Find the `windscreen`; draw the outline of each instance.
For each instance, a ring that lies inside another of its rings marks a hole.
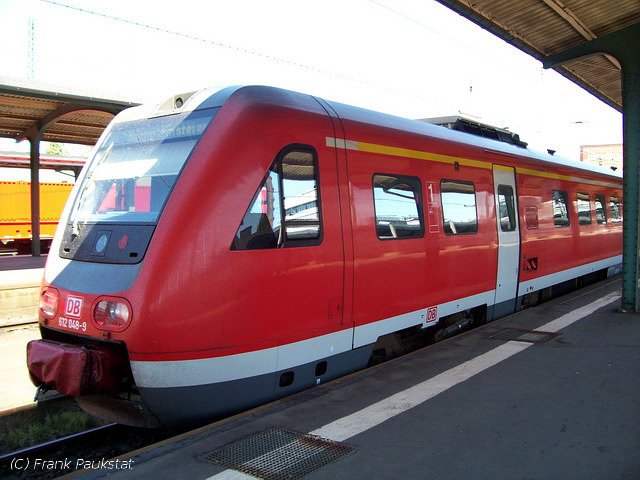
[[[70,218],[73,223],[125,223],[148,224],[156,223],[159,215],[183,166],[218,109],[215,108],[134,121],[114,125],[95,153],[82,184]]]

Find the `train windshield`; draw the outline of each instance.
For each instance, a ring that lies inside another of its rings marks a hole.
[[[89,166],[74,207],[71,220],[75,223],[94,223],[98,222],[150,224],[155,223],[182,168],[218,109],[217,108],[122,123],[114,125],[98,148]]]

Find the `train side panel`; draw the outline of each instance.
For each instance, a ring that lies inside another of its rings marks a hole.
[[[404,158],[394,155],[394,148],[402,148],[410,151],[451,153],[440,142],[409,135],[405,135],[364,124],[345,122],[346,138],[377,146],[377,152],[358,150],[352,142],[348,155],[354,238],[354,322],[356,326],[354,347],[375,343],[380,336],[416,325],[434,326],[441,317],[482,305],[492,304],[495,299],[497,243],[491,164],[487,163],[480,166],[456,165],[454,159],[449,163],[426,161],[419,158]],[[475,204],[468,206],[474,225],[455,232],[444,228],[441,188],[450,189],[450,185],[459,185],[468,190]],[[375,188],[376,181],[402,181],[406,192],[414,184],[410,197],[414,196],[419,219],[410,219],[404,225],[392,216],[403,215],[402,210],[393,211],[392,203],[407,201],[400,192],[384,194],[384,187]],[[388,230],[395,221],[394,232]],[[416,233],[418,222],[421,231]]]
[[[494,302],[498,245],[492,166],[496,159],[481,149],[343,119],[344,138],[335,137],[335,124],[319,104],[299,102],[298,109],[279,108],[274,101],[243,103],[241,91],[226,105],[210,135],[206,136],[188,165],[164,213],[148,253],[150,261],[141,273],[141,284],[148,286],[136,303],[142,307],[141,317],[128,343],[135,377],[147,405],[164,418],[172,416],[174,402],[182,395],[204,399],[223,395],[235,409],[244,407],[243,398],[265,400],[313,385],[316,381],[363,367],[374,343],[383,335],[418,325],[433,327],[442,317]],[[230,241],[240,233],[249,208],[260,196],[260,185],[267,185],[265,173],[286,152],[294,150],[312,151],[316,159],[322,222],[319,242],[287,248],[230,248]],[[599,247],[596,226],[578,228],[575,197],[582,187],[569,179],[533,175],[542,183],[519,185],[522,230],[526,228],[526,196],[534,198],[539,190],[539,221],[546,230],[540,239],[523,236],[523,259],[535,253],[534,245],[542,249],[540,271],[533,276],[557,282],[576,273],[573,269],[609,253],[595,253]],[[353,249],[353,297],[344,299],[346,263],[344,243],[351,242],[340,207],[340,176],[336,167],[343,146],[346,151]],[[182,257],[162,258],[162,246],[170,243],[172,224],[196,233],[192,242],[182,250]],[[556,213],[550,191],[566,191],[567,227],[551,227]],[[415,204],[414,213],[401,213],[402,221],[392,219],[382,202],[396,200]],[[544,289],[521,276],[521,287]],[[162,328],[149,329],[153,318],[163,318]],[[260,132],[259,141],[250,141],[244,132]],[[165,278],[162,285],[153,284],[153,278]],[[544,172],[546,168],[536,164],[535,171]],[[530,262],[521,261],[521,270]]]
[[[551,178],[561,174],[548,172],[549,174],[529,175],[525,173],[518,175],[518,186],[520,205],[522,243],[521,250],[521,272],[519,296],[523,296],[590,273],[604,270],[621,262],[622,223],[612,216],[609,197],[621,198],[621,192],[610,179],[594,176],[584,172],[572,173],[573,180]],[[597,197],[605,199],[604,210],[596,202]],[[568,172],[558,169],[567,176]]]

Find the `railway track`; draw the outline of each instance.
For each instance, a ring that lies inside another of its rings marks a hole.
[[[36,318],[32,320],[19,320],[19,322],[2,325],[0,325],[0,332],[4,332],[26,327],[37,325],[38,322]]]
[[[4,466],[16,458],[31,459],[39,458],[53,454],[57,454],[62,450],[77,444],[94,440],[98,437],[106,434],[122,426],[116,423],[112,423],[69,435],[22,449],[0,455],[0,465]]]
[[[131,427],[113,423],[80,432],[25,448],[0,455],[0,478],[31,479],[50,479],[71,473],[79,469],[83,469],[90,465],[109,465],[112,459],[123,454],[181,433],[183,430],[154,430]]]
[[[54,478],[71,472],[70,466],[75,466],[78,460],[83,458],[98,443],[117,432],[121,426],[116,424],[109,424],[76,433],[4,454],[0,456],[0,476],[15,478]]]

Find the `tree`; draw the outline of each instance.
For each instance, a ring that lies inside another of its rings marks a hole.
[[[46,153],[50,155],[67,156],[69,155],[68,152],[64,146],[59,143],[55,142],[51,142],[48,146]]]

